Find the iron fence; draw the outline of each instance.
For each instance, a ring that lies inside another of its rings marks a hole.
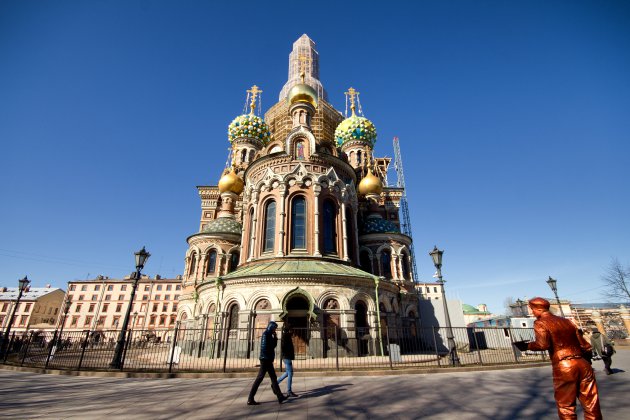
[[[452,340],[448,340],[448,329],[439,327],[410,329],[386,328],[357,328],[351,329],[332,328],[293,328],[293,341],[295,352],[294,368],[299,371],[318,370],[338,371],[356,369],[446,368],[454,365],[469,366],[492,365],[537,362],[547,360],[545,352],[520,352],[511,344],[515,341],[532,340],[535,332],[529,328],[452,328]],[[229,372],[257,370],[259,364],[260,344],[263,329],[197,329],[184,327],[171,329],[129,330],[126,336],[122,367],[116,370],[156,372]],[[119,330],[66,331],[60,336],[57,331],[44,331],[40,330],[12,336],[2,362],[15,365],[64,370],[110,370]],[[276,365],[283,370],[279,343],[276,349]]]

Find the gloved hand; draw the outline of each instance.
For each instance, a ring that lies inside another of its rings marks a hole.
[[[517,341],[513,343],[515,347],[521,351],[527,351],[528,349],[528,343],[530,342],[524,341]]]

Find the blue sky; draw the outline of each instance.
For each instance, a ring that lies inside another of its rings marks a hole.
[[[37,287],[49,283],[63,288],[67,281],[102,274],[117,278],[133,270],[133,252],[145,245],[152,254],[145,272],[171,277],[182,272],[187,237],[198,229],[200,205],[195,185],[216,184],[227,155],[226,127],[243,109],[245,90],[255,83],[263,89],[263,109],[275,103],[287,76],[288,55],[295,40],[305,32],[318,44],[322,81],[334,106],[344,110],[344,92],[350,85],[360,91],[364,113],[378,127],[377,155],[393,156],[392,137],[401,138],[418,267],[422,281],[430,281],[434,270],[427,252],[436,244],[445,251],[443,271],[449,295],[471,304],[487,303],[492,311],[503,312],[503,299],[550,294],[544,280],[550,275],[557,278],[560,296],[579,302],[601,301],[600,277],[613,256],[630,264],[629,180],[630,176],[630,4],[622,1],[479,1],[391,2],[372,7],[363,2],[286,2],[128,1],[4,1],[0,3],[0,285],[13,286],[27,273]]]

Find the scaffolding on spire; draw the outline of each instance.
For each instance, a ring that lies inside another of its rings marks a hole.
[[[415,281],[418,282],[417,271],[411,225],[406,194],[403,166],[398,137],[393,137],[393,144],[395,157],[395,161],[394,165],[397,176],[397,187],[402,188],[403,192],[400,202],[400,206],[402,211],[402,218],[401,229],[402,233],[412,238],[409,251],[410,251],[411,266],[412,270],[412,275]]]

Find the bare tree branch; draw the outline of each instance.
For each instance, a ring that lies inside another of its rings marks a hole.
[[[605,286],[605,288],[602,294],[609,300],[614,301],[630,302],[630,267],[623,267],[617,258],[613,258],[605,273],[601,279]]]

